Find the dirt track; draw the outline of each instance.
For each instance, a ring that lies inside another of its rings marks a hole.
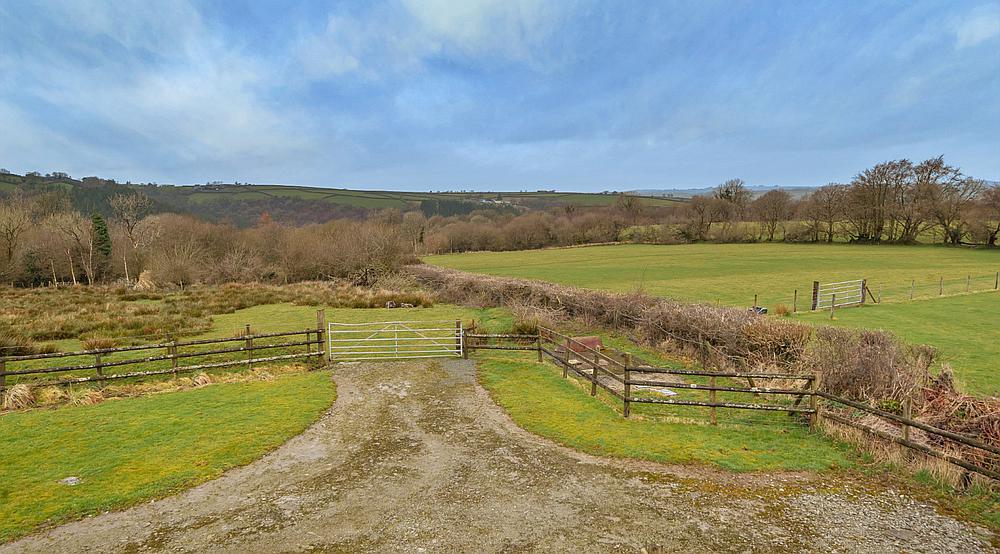
[[[839,485],[806,475],[743,476],[589,457],[527,434],[511,423],[476,383],[471,362],[348,366],[337,369],[339,397],[334,408],[318,423],[262,460],[177,496],[76,522],[0,547],[0,552],[121,551],[223,552],[488,551],[578,551],[789,552],[992,552],[988,532],[935,513],[934,508],[890,491],[866,492],[858,485]]]

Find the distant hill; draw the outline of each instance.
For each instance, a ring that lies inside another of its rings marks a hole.
[[[715,187],[706,187],[702,188],[676,189],[645,189],[626,191],[630,194],[652,197],[679,198],[688,198],[698,195],[710,195],[715,189]],[[761,195],[771,190],[780,189],[787,190],[794,198],[799,198],[807,195],[817,188],[816,186],[782,186],[760,185],[747,185],[747,189],[756,197]]]
[[[173,185],[121,183],[95,177],[77,179],[58,173],[46,175],[30,174],[24,175],[0,174],[0,193],[18,188],[36,192],[60,191],[67,194],[74,206],[85,213],[97,212],[107,215],[109,211],[108,198],[118,193],[131,190],[142,191],[153,199],[157,210],[191,214],[213,221],[227,221],[240,226],[253,225],[265,212],[276,221],[296,224],[326,221],[343,217],[362,217],[371,211],[386,208],[423,211],[427,215],[455,215],[480,210],[508,211],[513,212],[562,206],[593,207],[613,205],[620,195],[616,193],[581,193],[544,190],[529,192],[484,192],[462,191],[418,192],[394,191],[368,191],[286,185],[268,185],[215,183],[203,185]],[[671,206],[681,199],[645,196],[639,200],[649,206]]]

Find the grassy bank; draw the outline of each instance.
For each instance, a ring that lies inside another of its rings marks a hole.
[[[0,541],[11,540],[43,526],[130,505],[169,494],[220,476],[225,470],[251,462],[303,431],[335,400],[335,388],[326,371],[280,377],[272,381],[208,386],[195,390],[105,402],[101,404],[6,414],[0,418]],[[74,486],[60,484],[61,478],[78,477],[82,481]]]
[[[709,425],[639,414],[627,420],[598,398],[591,397],[571,380],[562,378],[560,371],[550,364],[540,364],[512,357],[492,356],[479,360],[479,381],[522,428],[570,447],[595,455],[643,459],[663,463],[712,465],[732,471],[823,470],[852,467],[854,463],[848,450],[803,426],[787,422],[782,426],[725,424],[714,427]]]

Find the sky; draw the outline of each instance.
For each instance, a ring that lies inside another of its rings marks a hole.
[[[220,181],[404,190],[620,190],[711,186],[732,177],[754,184],[788,186],[846,182],[861,169],[889,159],[941,156],[973,176],[1000,181],[1000,1],[739,1],[409,0],[350,2],[89,1],[5,0],[0,3],[0,166],[16,173],[63,171],[73,175],[180,184]]]

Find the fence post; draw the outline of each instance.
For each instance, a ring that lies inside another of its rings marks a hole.
[[[904,418],[911,419],[911,413],[912,409],[911,404],[911,396],[908,394],[903,400],[902,407],[902,414]],[[910,426],[904,422],[901,426],[901,433],[903,440],[909,440],[910,432]]]
[[[253,347],[251,331],[251,327],[250,324],[246,324],[245,329],[245,348],[247,351],[247,369],[252,371]]]
[[[943,295],[943,276],[939,278],[939,296],[942,295]]]
[[[795,289],[793,293],[793,313],[797,313],[797,289]]]
[[[996,274],[995,279],[995,283],[994,290],[996,290],[1000,289],[1000,272],[999,270]]]
[[[169,333],[167,337],[169,344],[167,348],[167,354],[171,359],[171,364],[173,376],[175,380],[177,377],[177,367],[178,367],[176,339],[173,338]]]
[[[630,368],[632,361],[631,354],[627,353],[625,354],[624,375],[624,417],[628,418],[630,414],[630,394],[631,390],[630,375]]]
[[[317,341],[318,351],[323,353],[320,357],[321,360],[331,361],[330,352],[326,345],[327,327],[324,309],[317,309]]]
[[[819,281],[813,281],[812,301],[811,310],[813,311],[817,309],[818,305],[819,289]]]
[[[966,291],[967,293],[970,292],[971,284],[971,275],[970,273],[967,277],[967,282]]]
[[[817,398],[818,385],[819,381],[819,372],[815,371],[809,384],[810,390],[810,408],[812,412],[810,415],[810,428],[815,429],[819,422],[819,410]]]
[[[592,383],[591,392],[591,396],[595,396],[597,392],[597,382],[599,366],[599,357],[596,351],[593,355],[593,367],[591,377]]]
[[[710,380],[709,384],[711,389],[709,392],[709,398],[711,405],[710,410],[711,424],[716,427],[717,424],[717,409],[715,405],[717,400],[715,387],[716,387],[716,376],[710,376]]]
[[[758,294],[756,293],[755,292],[754,297],[753,307],[756,308],[758,303]]]
[[[570,339],[567,337],[565,340],[563,364],[563,378],[567,378],[568,374],[569,361],[570,355],[569,356],[570,346]]]
[[[863,278],[861,286],[861,303],[863,306],[866,302],[866,294],[871,294],[867,287],[867,280]]]
[[[103,377],[102,357],[101,353],[95,353],[95,367],[96,373],[98,377]]]
[[[832,296],[830,310],[830,319],[833,320],[834,318],[836,303],[836,293],[833,293]]]
[[[541,341],[541,335],[537,333],[535,338],[536,344],[537,356],[537,360],[540,364],[543,360],[543,355]]]
[[[911,279],[911,287],[909,299],[912,301],[914,299],[915,279]]]
[[[0,359],[0,392],[4,391],[6,380],[6,360]]]
[[[877,305],[881,303],[882,293],[882,285],[880,282],[878,289],[878,296],[876,301]]]

